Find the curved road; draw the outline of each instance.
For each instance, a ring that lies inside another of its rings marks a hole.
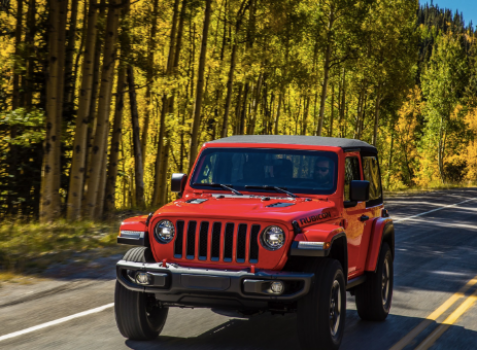
[[[382,323],[365,322],[360,320],[355,310],[354,297],[348,296],[346,328],[341,349],[477,349],[477,188],[434,192],[389,198],[385,203],[395,221],[396,237],[395,281],[393,305],[388,319]],[[162,337],[150,342],[138,342],[126,341],[116,329],[113,310],[110,305],[113,301],[114,280],[104,279],[85,281],[73,285],[61,292],[14,305],[0,307],[0,349],[172,349],[299,349],[294,315],[276,316],[266,314],[247,319],[236,319],[218,315],[203,309],[171,309]],[[83,316],[67,320],[62,318],[100,307],[105,305],[103,309]],[[39,325],[45,327],[35,331],[24,331]]]

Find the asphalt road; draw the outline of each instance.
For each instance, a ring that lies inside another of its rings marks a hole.
[[[432,349],[477,349],[477,189],[460,189],[391,198],[385,202],[395,223],[396,238],[395,283],[393,303],[391,313],[384,323],[362,322],[356,313],[353,296],[348,297],[346,328],[341,349],[416,349],[425,342]],[[4,336],[101,306],[111,304],[113,300],[114,280],[103,279],[80,285],[62,292],[10,306],[0,307],[0,349],[172,349],[299,349],[294,315],[274,316],[266,314],[247,319],[235,319],[218,315],[204,309],[171,309],[165,328],[160,338],[150,342],[134,342],[125,340],[117,331],[112,307],[106,307],[101,311],[46,327],[39,330],[1,340]],[[405,345],[396,346],[400,340]],[[464,293],[455,295],[464,288]]]

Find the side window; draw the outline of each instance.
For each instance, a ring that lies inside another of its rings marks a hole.
[[[363,167],[364,179],[370,182],[370,201],[373,201],[381,199],[382,190],[381,189],[381,181],[378,162],[377,158],[374,156],[367,156],[362,158],[363,163]]]
[[[350,201],[350,184],[352,180],[361,180],[360,175],[359,161],[357,157],[347,157],[345,160],[345,173],[344,196],[344,201]]]

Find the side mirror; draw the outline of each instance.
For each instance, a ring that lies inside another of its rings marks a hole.
[[[352,180],[350,186],[350,201],[353,202],[360,202],[364,201],[365,202],[369,201],[370,183],[369,181],[363,180]]]
[[[172,173],[171,184],[171,192],[182,193],[185,187],[186,182],[188,177],[186,174],[178,173],[174,173],[173,175]]]

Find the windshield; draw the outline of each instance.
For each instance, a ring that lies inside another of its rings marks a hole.
[[[194,172],[190,183],[193,188],[211,189],[210,184],[220,184],[229,186],[239,191],[254,191],[273,192],[270,186],[280,187],[294,193],[323,194],[330,194],[336,191],[337,156],[334,152],[294,150],[242,148],[208,148],[202,152]],[[263,186],[267,188],[255,188]]]

